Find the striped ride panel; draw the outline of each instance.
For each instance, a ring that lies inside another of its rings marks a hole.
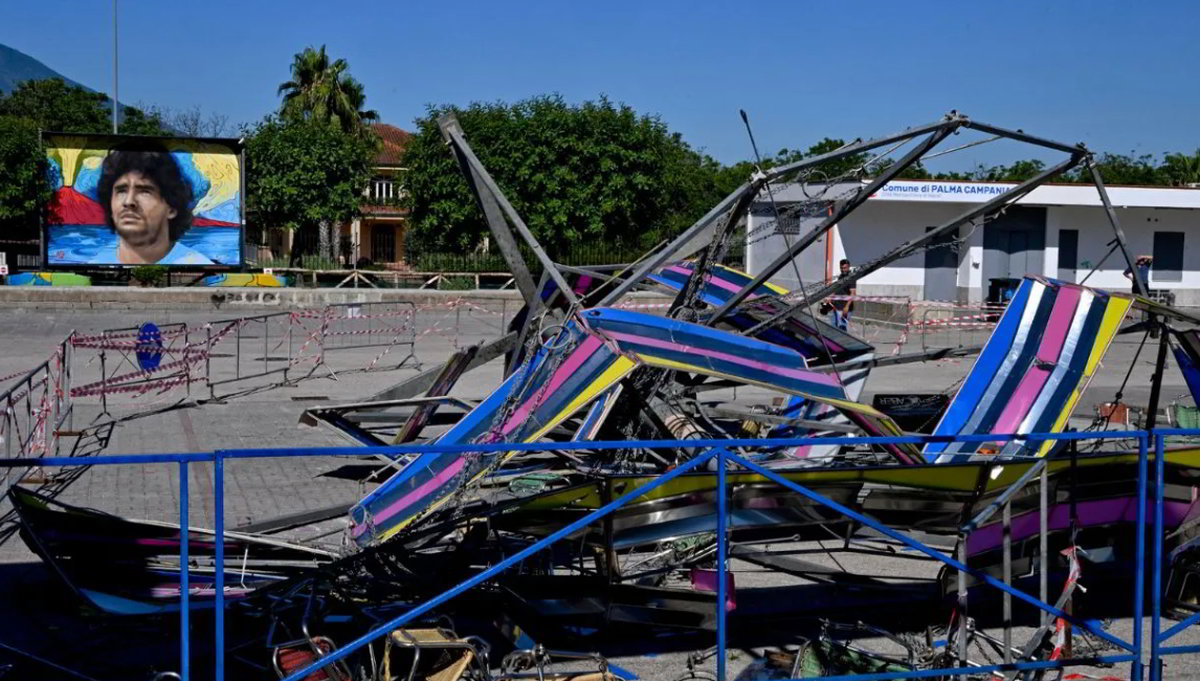
[[[1182,332],[1175,332],[1175,338],[1180,342],[1172,348],[1175,358],[1188,386],[1195,404],[1200,405],[1200,331],[1192,330]]]
[[[847,399],[845,389],[834,376],[808,369],[807,362],[801,354],[791,349],[701,325],[619,309],[595,308],[583,312],[582,318],[590,331],[609,342],[620,352],[640,362],[652,366],[729,379],[776,390],[833,406],[851,421],[873,435],[902,435],[902,431],[891,419],[871,407]],[[920,460],[919,451],[908,445],[890,445],[885,448],[905,464]]]
[[[826,352],[821,345],[823,340],[826,348],[838,361],[874,351],[874,347],[818,318],[815,325],[811,314],[801,310],[776,326],[757,333],[756,337],[773,344],[791,348],[801,353],[810,360],[827,361]],[[753,290],[738,308],[721,320],[738,331],[745,331],[786,306],[778,298],[789,293],[787,289],[766,282]],[[709,276],[700,292],[700,300],[715,308],[722,305],[753,280],[748,274],[722,265],[712,265]],[[649,279],[676,292],[681,291],[694,271],[694,262],[684,261],[664,267],[660,272],[649,275]]]
[[[539,438],[613,386],[634,367],[634,363],[616,353],[571,321],[551,344],[538,350],[528,365],[512,375],[494,392],[439,439],[436,444],[455,444],[507,442],[530,442]],[[493,452],[485,454],[421,454],[351,509],[352,535],[359,546],[384,541],[414,521],[441,507],[464,485],[510,458],[516,452]],[[516,404],[506,419],[502,412]]]
[[[935,430],[936,435],[1007,433],[1060,433],[1133,302],[1130,297],[1040,278],[1026,278],[1017,290],[980,355]],[[924,450],[926,460],[939,462],[964,460],[978,453],[983,443],[930,443]],[[1027,450],[1022,442],[1009,442],[1000,447],[998,454],[1011,455]],[[1047,441],[1036,452],[1043,456],[1054,444]]]

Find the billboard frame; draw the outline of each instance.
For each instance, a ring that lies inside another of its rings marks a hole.
[[[184,141],[227,146],[238,158],[239,216],[238,262],[233,264],[190,265],[186,264],[156,264],[173,271],[236,272],[246,270],[246,146],[244,137],[203,137],[142,135],[55,131],[39,130],[39,141],[43,149],[43,156],[48,147],[48,138],[59,136],[85,137],[91,140],[103,140],[109,150],[119,144],[154,146]],[[49,258],[48,223],[48,206],[43,206],[39,216],[39,240],[43,270],[71,271],[92,270],[129,270],[140,265],[114,263],[51,263]]]

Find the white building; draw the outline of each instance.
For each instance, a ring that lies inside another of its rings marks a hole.
[[[1086,284],[1101,288],[1130,291],[1131,282],[1122,275],[1127,266],[1119,250],[1104,258],[1113,245],[1114,234],[1094,185],[1043,185],[1007,209],[1002,216],[977,228],[966,225],[957,232],[963,247],[952,244],[926,250],[892,263],[864,277],[857,285],[859,295],[907,296],[916,299],[978,302],[987,299],[993,279],[1019,278],[1029,272],[1080,284],[1096,266]],[[869,261],[1015,186],[1004,183],[929,181],[894,181],[885,186],[795,260],[806,285],[836,276],[838,262],[845,257],[855,266]],[[1176,305],[1200,305],[1200,189],[1116,186],[1107,188],[1132,255],[1149,254],[1155,257],[1148,284],[1151,290],[1174,291]],[[747,227],[747,268],[752,275],[762,271],[796,237],[781,233],[774,223],[772,207],[765,193],[753,204]],[[785,216],[797,210],[807,215],[798,221],[783,219],[792,234],[805,233],[827,213],[830,205],[822,200],[837,193],[832,189],[817,197],[810,186],[806,195],[797,184],[774,188],[775,203]],[[790,289],[797,286],[796,268],[789,265],[771,280]]]

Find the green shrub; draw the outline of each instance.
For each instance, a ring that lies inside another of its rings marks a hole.
[[[142,265],[133,268],[131,271],[132,278],[144,286],[151,287],[156,287],[160,286],[166,277],[167,271],[167,267],[162,265]]]

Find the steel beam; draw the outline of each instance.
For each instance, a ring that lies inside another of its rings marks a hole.
[[[570,287],[551,259],[546,253],[527,226],[474,153],[465,138],[460,127],[448,123],[443,126],[440,118],[439,123],[443,134],[470,171],[470,175],[477,179],[491,196],[536,256],[545,270],[553,279],[573,306],[577,305],[578,301]],[[532,277],[527,281],[532,291]],[[477,191],[477,196],[483,193]]]
[[[952,111],[941,120],[912,128],[896,134],[861,142],[852,143],[830,152],[773,168],[765,171],[768,181],[773,180],[796,171],[863,152],[937,131],[948,125],[962,126],[968,122],[967,117]]]
[[[437,121],[444,139],[451,148],[460,167],[461,172],[478,204],[501,253],[509,267],[518,288],[527,304],[531,303],[537,293],[529,268],[519,250],[515,239],[493,194],[488,190],[479,174],[469,161],[449,131],[453,128],[462,139],[461,128],[454,114],[443,114]]]
[[[1020,130],[1012,130],[976,121],[969,121],[964,126],[979,131],[1055,150],[1074,155],[1083,153],[1087,150],[1081,144],[1071,145],[1028,134]]]
[[[1087,166],[1104,207],[1115,236],[1117,245],[1121,251],[1130,270],[1134,285],[1134,291],[1139,295],[1149,298],[1149,290],[1128,250],[1124,233],[1111,202],[1102,178],[1094,162],[1094,158],[1089,155],[1087,162]]]
[[[831,229],[834,225],[865,202],[869,197],[922,157],[925,153],[963,125],[966,119],[954,118],[947,121],[898,161],[864,187],[852,198],[841,205],[838,209],[773,260],[766,268],[716,310],[707,321],[707,325],[712,325],[744,300],[749,294],[768,280],[806,248]]]
[[[368,401],[383,401],[410,398],[424,394],[433,384],[441,372],[443,366],[439,365],[422,372],[369,398]],[[482,346],[463,371],[464,373],[484,364],[516,347],[517,333],[511,332],[498,339]]]
[[[599,306],[609,306],[641,282],[645,276],[665,263],[680,249],[698,236],[742,197],[744,193],[750,191],[756,194],[762,183],[747,182],[736,189],[690,227],[660,250],[645,260],[635,273],[598,303]],[[945,127],[951,120],[965,122],[966,118],[952,112],[943,120],[909,129],[903,132],[863,142],[853,143],[828,153],[804,159],[764,171],[766,182],[799,170],[933,132]]]
[[[925,244],[979,217],[1017,200],[1051,178],[1079,164],[1083,155],[1076,155],[1019,184],[1006,192],[968,211],[915,239],[903,244],[873,261],[853,271],[844,278],[826,285],[777,314],[745,331],[742,335],[752,335],[781,321],[806,304],[816,303],[837,291],[849,287],[862,278],[901,258],[909,255]]]

